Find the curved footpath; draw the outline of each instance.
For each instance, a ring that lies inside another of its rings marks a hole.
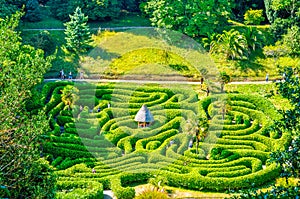
[[[123,27],[104,27],[94,28],[90,28],[90,30],[119,30],[136,29],[141,29],[154,28],[156,27],[146,26],[125,26]],[[66,29],[64,28],[25,28],[21,30],[24,31],[45,31],[43,30],[50,31],[63,31]]]

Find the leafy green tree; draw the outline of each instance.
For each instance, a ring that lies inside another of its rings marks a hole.
[[[265,1],[266,9],[267,16],[271,24],[271,28],[275,37],[279,40],[283,34],[286,34],[288,28],[290,28],[293,26],[300,26],[300,1],[294,0],[263,0]]]
[[[10,4],[5,0],[0,0],[0,18],[6,18],[4,17],[9,16],[16,12],[18,9],[18,7],[16,5]]]
[[[225,72],[220,72],[220,75],[219,80],[221,84],[221,92],[225,91],[224,90],[224,87],[226,83],[227,85],[230,81],[230,76]]]
[[[266,19],[263,16],[263,10],[254,10],[250,9],[248,10],[247,10],[244,16],[244,18],[245,24],[258,25],[263,21]]]
[[[31,22],[41,21],[39,20],[43,19],[41,17],[41,13],[39,4],[38,0],[28,0],[26,4],[26,12],[25,19]]]
[[[73,15],[70,15],[70,21],[64,24],[66,28],[65,30],[66,48],[70,51],[77,53],[87,52],[85,51],[90,48],[91,39],[91,35],[90,30],[88,24],[87,26],[88,17],[84,15],[79,7],[77,7]]]
[[[233,9],[232,8],[233,12],[234,15],[237,20],[242,22],[244,18],[244,14],[245,14],[247,10],[252,9],[257,9],[255,10],[263,9],[264,11],[265,7],[264,2],[260,0],[234,0]]]
[[[263,35],[261,31],[254,27],[248,27],[244,29],[243,32],[242,32],[246,40],[247,45],[249,50],[252,51],[261,50],[263,46],[263,43],[265,43],[266,39],[264,35]]]
[[[281,169],[281,177],[285,177],[287,185],[288,183],[288,178],[291,177],[297,177],[299,176],[300,166],[300,137],[298,136],[293,139],[289,148],[283,151],[278,151],[271,153],[270,157],[271,156],[270,160],[271,162],[275,162],[280,165]]]
[[[288,29],[287,34],[286,33],[283,37],[283,42],[287,47],[289,52],[287,52],[291,55],[299,56],[300,54],[300,27],[298,26],[292,26],[292,27]]]
[[[73,13],[76,8],[79,7],[81,8],[83,13],[84,13],[88,16],[90,20],[105,21],[107,21],[120,16],[121,7],[122,5],[119,0],[78,0],[74,1],[74,0],[69,1],[63,0],[48,0],[50,1],[46,4],[50,7],[50,10],[53,16],[58,19],[62,21],[68,21],[69,19],[69,15]]]
[[[158,27],[176,30],[184,33],[192,37],[200,37],[207,36],[214,32],[218,32],[223,26],[227,24],[227,19],[231,13],[232,6],[231,1],[216,0],[198,1],[197,2],[193,1],[186,0],[182,1],[172,0],[150,0],[143,8],[145,13],[150,16],[151,23]]]
[[[299,198],[299,194],[300,188],[299,186],[293,187],[289,187],[273,186],[271,190],[265,191],[263,191],[253,188],[246,190],[241,190],[238,192],[238,196],[236,193],[234,196],[230,197],[230,199],[250,199],[248,198],[255,199],[275,199],[273,198],[280,199],[295,199]]]
[[[246,39],[244,35],[237,31],[233,29],[232,29],[228,31],[224,30],[222,34],[218,34],[216,37],[217,39],[216,41],[212,41],[211,46],[212,46],[211,51],[211,53],[220,53],[224,54],[225,58],[228,59],[242,59],[244,55],[248,55],[248,47]]]
[[[31,91],[36,84],[41,82],[44,74],[50,67],[51,57],[45,59],[42,51],[27,45],[22,45],[19,33],[14,30],[18,25],[21,15],[19,12],[8,19],[0,21],[0,95],[0,163],[0,198],[54,198],[54,193],[55,179],[51,173],[51,169],[45,160],[40,160],[40,149],[42,142],[41,136],[48,131],[49,125],[44,112],[40,110],[36,115],[26,110],[26,105],[32,95]]]
[[[44,52],[45,56],[48,56],[54,53],[56,49],[56,45],[54,40],[48,31],[40,31],[39,33],[35,35],[31,38],[29,43],[37,49],[42,49]]]

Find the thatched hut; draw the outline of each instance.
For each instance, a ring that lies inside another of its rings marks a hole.
[[[135,117],[135,121],[138,122],[138,127],[142,127],[142,128],[150,126],[154,121],[153,115],[152,115],[150,111],[145,104],[141,107],[141,108],[137,113]]]

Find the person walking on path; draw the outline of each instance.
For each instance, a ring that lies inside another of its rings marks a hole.
[[[267,83],[269,79],[269,74],[267,72],[266,77],[265,81],[266,80]]]
[[[72,79],[72,72],[70,70],[69,75],[69,77],[67,78]]]
[[[64,73],[63,68],[60,72],[61,78],[62,79],[64,79]]]
[[[79,79],[80,77],[80,79],[84,79],[83,72],[81,70],[80,75]]]

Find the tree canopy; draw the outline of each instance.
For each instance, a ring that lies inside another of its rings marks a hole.
[[[231,1],[218,0],[198,1],[197,2],[188,0],[182,1],[156,0],[151,0],[144,6],[144,10],[150,17],[152,24],[158,27],[171,29],[175,30],[180,31],[190,36],[195,37],[200,37],[207,36],[215,32],[220,31],[220,27],[224,26],[227,22],[228,17],[231,13],[232,6],[233,6]]]
[[[84,15],[79,7],[77,7],[73,15],[70,15],[70,21],[64,24],[66,28],[65,30],[66,48],[71,51],[78,53],[84,52],[90,47],[91,39],[91,34],[88,25],[87,26],[88,17]]]
[[[26,104],[29,102],[32,95],[32,90],[36,84],[41,82],[44,74],[50,66],[51,58],[44,58],[43,50],[36,50],[32,47],[27,45],[22,45],[19,34],[15,30],[21,17],[20,13],[14,15],[10,18],[0,21],[0,112],[0,138],[0,163],[0,183],[1,187],[0,192],[0,197],[15,198],[53,198],[54,180],[47,161],[40,159],[41,136],[48,130],[48,122],[43,111],[34,114],[26,109]]]

